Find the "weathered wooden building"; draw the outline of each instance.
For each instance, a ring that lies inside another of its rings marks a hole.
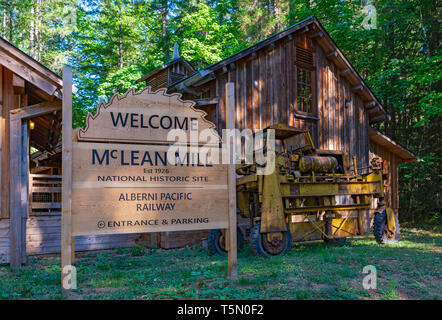
[[[194,99],[197,107],[207,112],[207,119],[216,124],[218,131],[226,127],[225,82],[235,82],[236,127],[257,130],[275,123],[282,123],[310,131],[317,147],[323,150],[343,150],[358,157],[360,168],[367,167],[371,156],[380,156],[384,161],[385,172],[388,176],[387,189],[387,204],[398,210],[398,163],[416,160],[414,155],[372,128],[372,124],[388,120],[387,113],[374,95],[316,18],[312,17],[297,24],[202,70],[197,71],[175,51],[174,58],[139,80],[156,89],[166,87],[169,93],[181,92],[184,99]],[[62,81],[60,77],[0,37],[0,162],[1,187],[0,200],[0,263],[10,261],[15,267],[26,260],[26,254],[60,253],[61,233],[61,107]],[[76,237],[75,246],[77,251],[129,246],[139,241],[145,244],[155,243],[164,248],[178,247],[199,241],[208,234],[204,232],[162,233],[158,235],[124,235]]]
[[[361,171],[367,170],[371,156],[381,156],[388,177],[387,188],[387,204],[398,210],[398,163],[416,160],[415,156],[388,138],[371,128],[372,124],[390,120],[388,115],[374,94],[315,17],[311,17],[258,43],[175,82],[169,82],[166,87],[169,93],[178,92],[183,93],[183,98],[195,100],[198,107],[206,111],[208,119],[217,125],[218,131],[225,127],[226,120],[225,87],[226,82],[235,82],[236,119],[236,128],[261,129],[275,123],[281,123],[310,131],[317,148],[324,150],[336,150],[345,151],[351,155],[357,155]],[[179,246],[199,236],[183,233],[169,233],[161,235],[160,244],[166,248]],[[149,75],[139,80],[149,79]]]
[[[26,261],[26,255],[53,253],[60,252],[61,238],[61,124],[62,79],[56,74],[0,37],[0,164],[1,187],[0,200],[0,263],[10,262],[15,267]],[[102,249],[119,246],[132,246],[139,235],[120,235],[116,236],[77,237],[77,250]]]

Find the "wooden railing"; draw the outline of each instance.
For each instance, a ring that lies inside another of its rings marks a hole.
[[[62,176],[58,175],[30,174],[29,177],[30,206],[30,215],[38,216],[47,215],[61,215],[61,198]]]

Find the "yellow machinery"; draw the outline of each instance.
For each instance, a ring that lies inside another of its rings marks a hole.
[[[378,198],[378,204],[373,225],[376,240],[380,243],[389,243],[399,238],[399,224],[393,210],[384,206],[384,190],[381,161],[377,158],[372,160],[369,168],[358,168],[356,155],[350,160],[349,155],[343,152],[316,150],[309,132],[278,124],[268,127],[264,132],[264,137],[268,129],[274,129],[278,150],[275,154],[275,170],[269,174],[258,174],[258,163],[237,165],[237,204],[241,217],[249,219],[250,231],[249,243],[254,254],[266,257],[278,255],[290,250],[292,241],[324,240],[326,242],[341,240],[347,236],[364,234],[369,222],[368,211],[371,199]],[[208,244],[211,253],[225,253],[223,231],[213,229],[209,235]],[[238,228],[238,248],[242,247],[242,242],[245,237],[242,228]]]

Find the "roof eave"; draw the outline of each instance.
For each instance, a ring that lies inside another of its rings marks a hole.
[[[176,63],[180,61],[183,62],[190,71],[194,71],[195,70],[191,64],[186,60],[182,57],[179,57],[177,58],[166,63],[165,63],[146,75],[139,79],[135,81],[135,83],[139,83],[145,81],[159,72]]]
[[[25,80],[39,88],[49,95],[60,98],[60,93],[63,86],[62,78],[57,74],[12,44],[4,38],[0,37],[0,64],[6,65],[6,67]],[[26,69],[22,67],[26,65]]]
[[[378,131],[372,128],[369,128],[369,138],[375,142],[384,147],[394,154],[399,158],[401,163],[414,162],[418,160],[419,158],[411,152],[405,148],[401,146],[390,138],[384,135]],[[383,144],[379,143],[381,140]]]
[[[381,121],[389,121],[391,118],[377,98],[351,63],[342,52],[326,30],[325,29],[317,18],[314,15],[313,19],[315,23],[318,28],[323,34],[323,35],[327,40],[333,47],[336,52],[336,56],[344,61],[347,67],[350,71],[357,79],[362,86],[362,89],[367,91],[372,100],[379,107],[379,111],[374,115],[377,116],[380,114],[385,114],[386,118]],[[374,122],[380,122],[379,120]]]
[[[374,94],[356,70],[342,52],[315,16],[313,16],[296,24],[255,44],[203,69],[205,70],[215,71],[225,67],[234,62],[272,43],[289,35],[290,34],[301,30],[307,26],[314,24],[333,48],[336,53],[336,57],[341,60],[361,85],[361,90],[365,90],[374,104],[372,108],[369,111],[370,123],[376,123],[386,121],[390,121],[391,117],[385,110]],[[170,85],[166,88],[179,91],[183,87],[179,84],[183,82],[197,82],[190,79],[200,76],[198,71]]]

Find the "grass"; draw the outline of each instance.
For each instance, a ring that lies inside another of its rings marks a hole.
[[[231,282],[226,278],[227,257],[210,256],[199,246],[173,250],[150,250],[140,246],[98,252],[78,253],[76,262],[78,286],[70,298],[75,299],[300,299],[442,299],[441,258],[442,233],[429,230],[405,229],[400,242],[386,246],[378,245],[371,235],[349,240],[343,245],[333,245],[327,246],[322,243],[295,244],[288,254],[268,259],[253,256],[247,245],[239,253],[239,278]],[[67,299],[60,292],[60,260],[58,256],[30,257],[28,264],[14,274],[7,265],[0,266],[0,299]],[[377,270],[377,289],[363,290],[362,282],[365,275],[362,271],[365,265],[374,265]]]

